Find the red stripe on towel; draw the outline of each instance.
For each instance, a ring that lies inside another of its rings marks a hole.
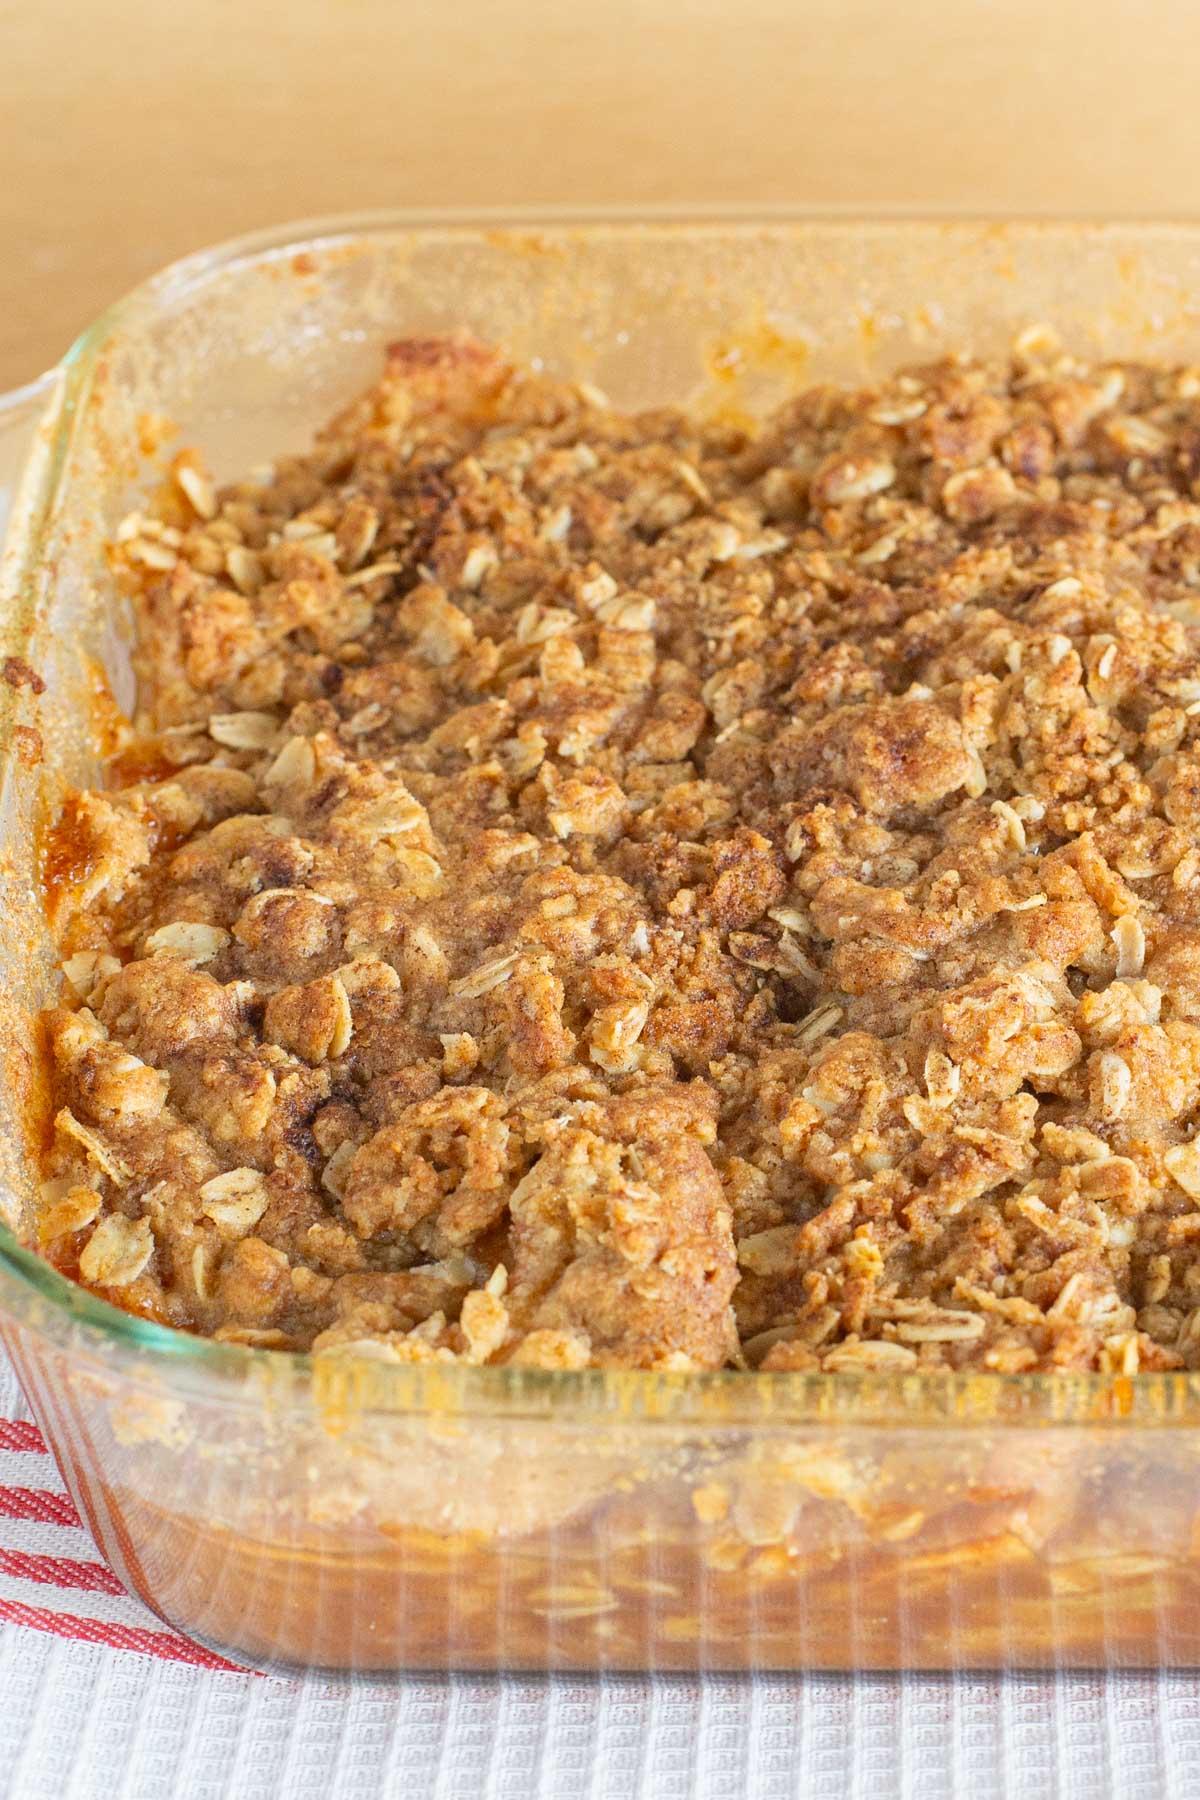
[[[0,1622],[15,1623],[65,1638],[90,1642],[188,1664],[210,1670],[244,1674],[248,1672],[222,1657],[173,1633],[129,1626],[115,1625],[0,1598]]]
[[[81,1520],[70,1498],[65,1492],[19,1487],[0,1486],[0,1518],[31,1520],[65,1526],[81,1526]]]
[[[22,1552],[0,1547],[0,1573],[27,1580],[123,1597],[126,1593],[124,1586],[112,1571],[103,1563]]]
[[[36,1424],[31,1420],[19,1420],[0,1418],[0,1449],[24,1451],[47,1454],[47,1446]]]

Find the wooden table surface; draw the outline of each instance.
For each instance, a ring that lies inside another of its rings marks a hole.
[[[55,357],[106,302],[172,256],[251,227],[330,210],[385,206],[460,207],[532,204],[786,203],[817,209],[1156,215],[1199,212],[1200,110],[1194,95],[1200,11],[1181,0],[1056,0],[693,0],[616,0],[584,10],[576,0],[436,0],[112,0],[102,6],[74,0],[0,1],[0,387],[27,378]]]

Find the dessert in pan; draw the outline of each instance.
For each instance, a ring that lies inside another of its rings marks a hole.
[[[138,708],[97,789],[69,793],[42,859],[63,968],[61,1005],[47,1016],[55,1105],[38,1239],[54,1264],[127,1310],[227,1342],[396,1360],[691,1371],[1164,1370],[1200,1367],[1200,848],[1200,370],[1123,362],[1088,367],[1033,330],[1000,362],[950,357],[868,387],[801,391],[758,427],[612,407],[598,390],[519,367],[466,334],[394,343],[379,381],[297,454],[218,488],[190,450],[113,539],[110,562],[135,611]]]

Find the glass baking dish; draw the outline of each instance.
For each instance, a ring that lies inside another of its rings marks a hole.
[[[37,836],[63,782],[96,778],[105,691],[130,699],[122,621],[102,556],[102,541],[147,478],[145,414],[167,415],[224,476],[293,446],[374,372],[388,337],[465,325],[524,357],[602,385],[617,402],[675,401],[728,412],[762,409],[801,380],[858,377],[955,346],[994,351],[1029,322],[1049,322],[1082,353],[1200,358],[1200,228],[777,220],[420,222],[396,217],[335,220],[256,236],[174,265],[104,315],[55,371],[0,411],[0,445],[29,440],[4,555],[0,654],[22,657],[46,686],[0,684],[5,931],[1,942],[0,1331],[76,1502],[121,1578],[175,1627],[254,1665],[350,1669],[907,1669],[1200,1663],[1200,1376],[907,1376],[577,1373],[320,1359],[204,1342],[127,1315],[84,1293],[22,1245],[44,1106],[33,1036],[53,967],[37,880]]]

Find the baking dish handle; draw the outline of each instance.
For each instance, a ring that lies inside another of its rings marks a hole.
[[[0,548],[3,547],[17,484],[29,453],[37,423],[47,409],[51,396],[61,379],[61,370],[55,367],[24,385],[0,395]]]

